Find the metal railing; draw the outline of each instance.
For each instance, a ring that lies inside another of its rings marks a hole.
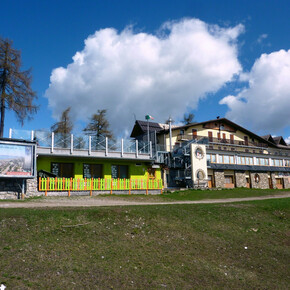
[[[38,147],[51,148],[51,153],[55,149],[70,149],[72,153],[75,150],[101,151],[110,152],[120,152],[121,154],[126,153],[144,154],[152,156],[152,143],[150,142],[133,140],[131,139],[110,139],[104,136],[100,135],[96,135],[76,134],[72,134],[56,133],[43,130],[30,131],[26,130],[21,130],[9,129],[9,138],[20,139],[32,141],[36,142]]]
[[[45,178],[39,177],[38,184],[38,191],[45,191],[45,196],[47,196],[47,192],[67,191],[69,197],[72,190],[73,191],[89,191],[92,196],[93,191],[110,191],[111,195],[115,191],[127,191],[130,195],[132,190],[146,190],[147,195],[149,190],[159,190],[162,194],[163,186],[162,179],[143,179],[145,178],[137,179],[120,179],[92,178],[57,178],[59,177],[51,178]]]
[[[238,140],[234,140],[225,138],[207,137],[210,143],[224,144],[233,145],[245,146],[254,147],[259,147],[268,148],[268,145],[263,143],[250,141],[251,140],[246,141]],[[199,140],[203,138],[205,138],[205,136],[201,136],[199,135],[195,136],[188,134],[178,134],[177,136],[177,140],[180,141]]]

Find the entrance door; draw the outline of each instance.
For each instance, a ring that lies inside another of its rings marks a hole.
[[[213,142],[213,134],[210,130],[208,133],[209,142]]]
[[[268,178],[269,182],[269,188],[272,189],[273,189],[273,187],[272,178],[270,177]]]
[[[228,188],[234,188],[233,176],[229,175],[230,176],[225,176],[225,187]]]
[[[250,185],[250,179],[248,176],[246,179],[246,187],[248,188],[252,187]]]
[[[276,178],[276,185],[277,189],[283,189],[283,182],[282,178]]]
[[[211,188],[213,187],[213,177],[210,175],[208,175],[208,187]]]

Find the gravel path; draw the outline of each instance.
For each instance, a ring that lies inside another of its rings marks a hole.
[[[225,203],[238,202],[260,200],[272,199],[281,198],[290,198],[290,193],[285,193],[278,195],[272,195],[257,197],[238,198],[216,199],[212,199],[196,201],[182,201],[160,202],[134,201],[125,200],[116,198],[117,199],[107,198],[99,198],[81,197],[72,199],[70,198],[53,198],[37,200],[33,201],[21,202],[0,202],[0,208],[44,208],[67,207],[93,207],[116,206],[141,205],[157,205],[180,204],[204,204]]]

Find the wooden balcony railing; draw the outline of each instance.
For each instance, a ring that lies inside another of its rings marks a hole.
[[[209,143],[217,143],[221,144],[245,146],[255,147],[259,147],[268,148],[268,145],[263,143],[248,141],[244,141],[221,138],[211,137],[207,137],[209,141]],[[177,141],[186,141],[194,139],[199,140],[206,137],[205,136],[201,136],[199,135],[195,136],[186,134],[178,134],[177,137]]]

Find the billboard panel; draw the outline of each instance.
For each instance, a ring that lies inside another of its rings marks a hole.
[[[0,177],[20,177],[25,178],[34,176],[35,160],[35,145],[29,144],[25,144],[13,142],[0,142]]]

